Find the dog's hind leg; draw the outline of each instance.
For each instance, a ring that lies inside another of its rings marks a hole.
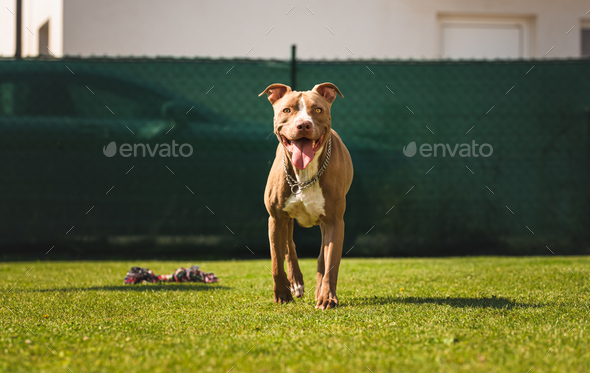
[[[293,240],[294,219],[290,219],[290,222],[288,223],[287,244],[287,251],[286,258],[288,273],[288,277],[291,287],[290,289],[294,296],[299,298],[303,297],[304,293],[304,285],[303,276],[299,267],[295,244]]]
[[[320,252],[318,257],[317,268],[317,280],[315,292],[315,300],[317,301],[321,293],[323,277],[325,269],[324,254],[324,234],[325,228],[324,223],[320,223],[320,227],[322,235],[322,243],[320,248]]]

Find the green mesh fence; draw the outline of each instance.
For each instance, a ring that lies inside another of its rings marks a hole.
[[[129,59],[4,60],[0,60],[0,150],[2,157],[0,179],[1,227],[0,246],[5,256],[32,250],[71,255],[106,255],[110,253],[135,253],[248,256],[268,254],[267,215],[263,202],[264,186],[278,141],[272,133],[272,111],[267,99],[257,95],[272,82],[291,83],[290,61]],[[345,253],[360,255],[552,254],[587,253],[590,241],[589,155],[590,63],[583,61],[451,62],[397,62],[393,61],[297,62],[297,90],[311,89],[315,84],[328,81],[336,84],[345,95],[334,102],[331,121],[349,149],[356,169],[347,204]],[[299,255],[317,255],[320,242],[319,228],[295,230]],[[146,147],[163,149],[174,144],[190,144],[193,150],[189,158],[160,152],[152,157]],[[137,156],[105,156],[103,152],[109,143],[137,145]],[[413,141],[419,150],[412,158],[404,155],[403,148],[410,150]],[[474,141],[479,147],[467,157],[464,143],[474,149]],[[438,144],[436,157],[427,147]]]

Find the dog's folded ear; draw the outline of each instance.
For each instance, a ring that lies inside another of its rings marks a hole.
[[[340,97],[344,97],[340,91],[334,84],[327,82],[326,83],[318,84],[311,90],[319,94],[323,97],[329,102],[332,103],[335,99],[337,93]]]
[[[263,92],[259,94],[259,97],[264,94],[268,94],[268,99],[272,105],[277,101],[286,95],[287,93],[292,91],[291,87],[280,83],[276,83],[267,87]]]

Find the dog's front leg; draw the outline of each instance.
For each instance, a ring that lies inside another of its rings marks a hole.
[[[322,237],[322,241],[318,258],[317,265],[317,278],[315,294],[315,299],[317,302],[320,296],[321,296],[322,284],[323,279],[325,271],[324,254],[324,246],[325,228],[324,223],[321,223],[320,226]]]
[[[317,298],[316,308],[321,309],[333,308],[338,306],[338,299],[336,294],[337,280],[342,251],[344,232],[344,221],[341,219],[336,221],[324,224],[323,235],[323,253],[324,271],[321,283],[321,289]]]
[[[291,286],[290,290],[294,296],[299,298],[303,297],[304,293],[304,285],[303,276],[300,269],[297,256],[295,244],[293,240],[293,233],[294,219],[290,219],[288,225],[288,230],[286,239],[288,243],[287,248],[287,252],[285,257],[287,264],[288,274],[288,278]]]
[[[289,285],[290,284],[284,269],[284,263],[287,246],[288,218],[286,217],[277,217],[269,216],[269,236],[271,253],[272,267],[272,271],[274,286],[274,301],[277,303],[285,303],[293,301]]]

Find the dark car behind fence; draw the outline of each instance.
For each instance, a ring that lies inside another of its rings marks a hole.
[[[263,204],[264,185],[278,142],[272,131],[272,111],[267,99],[257,95],[272,82],[291,83],[293,65],[288,61],[183,59],[90,59],[68,58],[52,60],[0,60],[0,204],[0,248],[5,259],[31,253],[66,258],[156,255],[243,257],[268,255],[267,214]],[[356,175],[347,200],[345,252],[352,256],[497,254],[586,254],[590,246],[589,147],[590,62],[578,60],[555,61],[425,62],[373,61],[297,61],[296,70],[297,89],[306,90],[326,80],[337,85],[344,95],[332,105],[332,124],[351,152]],[[299,255],[317,255],[320,243],[319,228],[295,228]]]

